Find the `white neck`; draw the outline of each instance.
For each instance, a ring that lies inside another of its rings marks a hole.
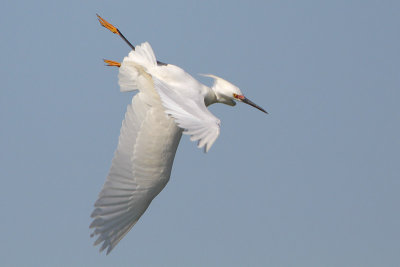
[[[204,101],[206,106],[210,106],[209,105],[219,102],[217,100],[217,97],[213,89],[205,85],[206,93],[204,97]]]

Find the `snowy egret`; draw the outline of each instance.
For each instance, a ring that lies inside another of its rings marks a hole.
[[[214,75],[204,75],[214,79],[214,83],[211,88],[199,82],[179,67],[157,61],[150,44],[146,42],[135,47],[129,42],[119,30],[98,15],[100,24],[119,36],[133,49],[121,63],[109,60],[103,60],[110,66],[119,67],[119,84],[122,92],[138,90],[127,110],[122,125],[117,149],[114,156],[108,176],[95,204],[95,208],[91,216],[94,219],[89,228],[95,228],[91,236],[99,235],[94,245],[102,244],[100,251],[107,249],[107,255],[135,224],[148,207],[152,201],[166,185],[169,179],[174,158],[182,133],[190,135],[191,141],[198,141],[198,147],[207,152],[218,137],[220,130],[220,120],[213,115],[206,107],[214,103],[222,103],[232,106],[236,105],[236,101],[248,104],[266,113],[264,109],[255,104],[244,96],[238,87],[225,80]]]

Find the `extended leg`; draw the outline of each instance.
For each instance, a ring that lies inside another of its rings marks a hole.
[[[121,65],[121,63],[115,61],[104,59],[103,60],[107,65],[108,66],[113,66],[120,67]]]
[[[135,50],[135,48],[124,36],[119,30],[110,23],[105,20],[97,14],[96,14],[101,25],[106,28],[110,30],[111,32],[120,36],[132,49],[133,50]]]
[[[109,30],[113,33],[118,35],[133,49],[131,50],[135,50],[135,48],[124,36],[117,28],[110,23],[108,22],[97,14],[96,14],[101,25]],[[157,64],[160,66],[163,66],[168,65],[168,64],[158,61],[157,60]],[[111,66],[118,66],[116,65],[108,65]],[[109,64],[108,62],[105,63]]]

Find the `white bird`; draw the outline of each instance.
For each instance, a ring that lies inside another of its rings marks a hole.
[[[107,248],[107,255],[135,224],[146,210],[152,201],[166,185],[170,177],[173,161],[182,133],[190,135],[191,141],[198,141],[198,147],[208,151],[218,137],[220,130],[220,121],[207,109],[208,105],[215,103],[222,103],[233,106],[239,101],[253,106],[266,113],[266,111],[243,96],[239,88],[217,76],[211,75],[204,75],[214,79],[214,83],[211,88],[199,82],[179,67],[157,61],[151,46],[146,42],[135,47],[126,39],[118,29],[97,15],[101,25],[118,35],[130,45],[132,50],[126,58],[120,63],[108,60],[103,60],[110,66],[119,66],[119,84],[122,92],[138,90],[127,109],[120,133],[119,141],[108,176],[95,204],[95,208],[91,216],[94,219],[89,228],[95,228],[91,236],[99,235],[94,245],[102,244],[100,252]]]

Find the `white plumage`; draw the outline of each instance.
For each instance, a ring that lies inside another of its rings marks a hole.
[[[89,227],[94,229],[92,236],[98,236],[95,245],[103,243],[99,251],[107,249],[107,255],[135,224],[153,200],[166,185],[170,177],[173,161],[182,133],[190,135],[192,141],[198,141],[198,147],[204,147],[205,153],[209,150],[219,135],[220,127],[220,120],[213,115],[205,106],[218,102],[230,105],[235,105],[235,100],[245,102],[265,111],[244,97],[239,89],[230,83],[218,77],[209,75],[216,80],[212,88],[203,85],[179,67],[169,64],[159,64],[149,43],[143,43],[130,52],[120,65],[119,76],[119,84],[122,92],[140,90],[132,99],[132,104],[128,106],[122,125],[117,149],[114,156],[109,174],[96,202],[92,216],[94,220]]]

